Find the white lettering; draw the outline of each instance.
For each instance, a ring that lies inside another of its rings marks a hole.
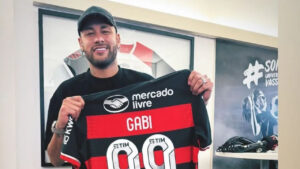
[[[135,117],[134,120],[135,126],[135,130],[142,130],[141,118],[139,117]]]
[[[158,98],[162,96],[164,97],[173,95],[174,93],[175,92],[171,89],[165,88],[164,90],[160,91],[161,90],[155,91],[153,91],[145,93],[140,93],[134,94],[133,93],[132,98],[133,102],[135,100],[141,100],[153,98]]]
[[[164,96],[164,97],[168,95],[168,92],[166,87],[165,90],[162,91],[162,96]]]
[[[132,118],[128,118],[127,121],[127,127],[128,131],[133,131],[134,130],[133,119]]]
[[[157,91],[156,96],[157,98],[158,96],[158,98],[162,96],[161,91]]]
[[[133,109],[143,108],[150,107],[152,106],[152,102],[149,100],[147,101],[140,101],[142,102],[134,101],[132,102],[133,106]]]
[[[67,143],[69,140],[69,136],[65,135],[64,136],[64,144],[68,144]]]
[[[72,128],[66,128],[65,134],[66,134],[70,135],[72,130]]]
[[[273,71],[278,71],[278,62],[274,59],[272,60],[267,60],[265,63],[265,70],[266,72]]]
[[[277,78],[278,77],[278,73],[277,72],[275,73],[269,73],[265,75],[265,78]]]
[[[120,142],[122,143],[113,144],[113,146],[115,149],[120,148],[129,147],[129,142]]]
[[[147,99],[147,94],[146,93],[142,93],[141,95],[141,99]]]
[[[271,86],[278,86],[278,78],[273,78],[275,79],[266,79],[265,83],[266,85],[266,87]]]
[[[127,125],[127,129],[128,131],[132,131],[152,129],[152,120],[150,115],[148,116],[144,115],[142,116],[137,116],[133,118],[129,117],[126,121]]]
[[[152,101],[146,99],[151,99],[163,97],[172,96],[174,93],[173,89],[170,89],[166,88],[162,90],[152,91],[151,91],[144,93],[137,93],[132,95],[132,103],[133,109],[139,109],[143,108],[152,107]],[[140,101],[140,100],[144,100],[145,101]]]
[[[146,103],[147,108],[148,107],[151,107],[152,105],[152,103],[149,99]]]
[[[146,129],[151,128],[152,128],[152,125],[151,116],[147,117],[149,116],[142,116],[142,124],[143,128],[148,128]]]
[[[70,115],[68,121],[66,128],[66,129],[63,140],[64,144],[68,144],[67,143],[69,140],[69,136],[71,133],[73,126],[74,123],[72,118]]]

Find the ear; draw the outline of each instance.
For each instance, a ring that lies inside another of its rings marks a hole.
[[[81,50],[83,50],[83,43],[81,37],[79,37],[78,40],[79,45]]]
[[[117,33],[116,38],[116,42],[119,49],[120,47],[120,34]]]

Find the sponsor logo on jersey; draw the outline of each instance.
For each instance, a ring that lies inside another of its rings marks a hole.
[[[124,111],[128,107],[129,103],[129,102],[128,98],[122,95],[115,95],[108,97],[104,100],[103,105],[104,109],[109,112],[112,113],[116,113]]]
[[[63,140],[64,144],[67,144],[70,138],[70,135],[74,125],[73,119],[70,115],[68,118],[69,118],[68,123],[67,123],[64,135],[64,139]]]
[[[174,94],[174,90],[172,89],[164,88],[166,89],[161,90],[145,92],[141,93],[137,93],[132,95],[132,103],[133,109],[149,108],[152,107],[152,100],[157,98],[171,96]]]
[[[152,101],[157,98],[164,97],[172,96],[174,94],[174,90],[172,89],[165,88],[165,89],[154,91],[144,92],[140,93],[136,93],[132,94],[131,98],[132,100],[132,108],[135,109],[149,108],[152,107]],[[129,100],[126,96],[120,95],[114,95],[106,98],[103,103],[103,106],[105,110],[111,113],[118,113],[123,111],[127,109],[129,105]]]

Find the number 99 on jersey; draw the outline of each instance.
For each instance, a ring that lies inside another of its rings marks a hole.
[[[158,133],[147,138],[144,142],[142,148],[142,153],[143,161],[145,169],[176,169],[176,163],[175,159],[174,146],[171,140],[167,137]],[[127,155],[128,165],[129,169],[141,169],[139,158],[139,153],[137,148],[135,144],[129,140],[125,139],[118,139],[110,144],[107,150],[106,156],[108,165],[108,169],[120,169],[120,165],[118,156],[120,152],[125,152]],[[164,162],[162,165],[157,165],[155,161],[154,150],[156,147],[160,147],[162,149]]]

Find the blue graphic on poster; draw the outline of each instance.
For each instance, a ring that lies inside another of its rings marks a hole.
[[[225,142],[229,139],[235,136],[245,137],[256,142],[264,137],[278,134],[278,59],[277,49],[251,45],[247,44],[223,40],[217,40],[216,45],[216,66],[215,95],[214,136],[214,151]],[[241,168],[246,169],[259,168],[259,160],[249,160],[230,158],[219,157],[214,155],[213,166],[214,169],[232,168]]]

